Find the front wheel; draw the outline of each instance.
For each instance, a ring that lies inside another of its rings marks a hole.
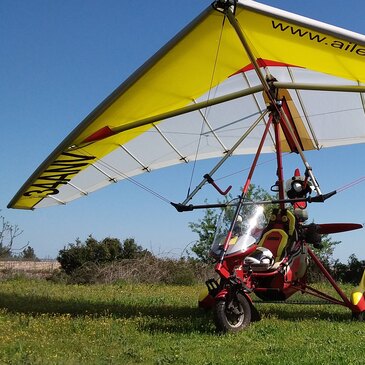
[[[250,324],[251,318],[251,307],[249,301],[242,293],[238,293],[231,298],[229,297],[218,299],[215,304],[214,311],[214,320],[218,331],[223,332],[237,332],[245,328]]]

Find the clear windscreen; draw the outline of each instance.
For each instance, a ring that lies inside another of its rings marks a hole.
[[[240,211],[237,219],[234,225],[232,234],[227,252],[227,255],[235,253],[239,251],[244,251],[249,247],[260,239],[262,231],[266,225],[266,219],[264,215],[264,209],[262,205],[244,205]],[[222,212],[217,222],[217,226],[215,235],[211,249],[212,256],[219,256],[222,250],[223,246],[231,225],[238,202],[238,198],[229,204]]]

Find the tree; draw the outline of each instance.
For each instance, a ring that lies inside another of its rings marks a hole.
[[[23,232],[17,225],[12,224],[6,220],[4,216],[0,215],[0,258],[7,258],[12,257],[12,253],[11,251],[13,247],[13,245],[15,241]]]
[[[134,238],[127,238],[123,243],[122,247],[121,258],[126,259],[136,259],[142,257],[151,255],[149,251],[147,249],[143,249],[143,247],[139,245],[135,242]]]
[[[206,263],[210,262],[209,253],[214,237],[218,215],[217,211],[210,209],[206,209],[203,219],[199,219],[197,223],[191,222],[190,221],[189,226],[193,232],[198,234],[199,238],[197,242],[192,246],[191,251],[197,256],[199,260]]]
[[[313,251],[316,255],[325,265],[329,267],[332,263],[332,259],[335,247],[337,245],[341,243],[341,241],[334,241],[331,236],[327,234],[323,234],[322,236],[321,234],[321,247],[319,248],[312,248]]]
[[[314,247],[311,245],[312,250],[319,259],[326,269],[328,271],[333,274],[334,272],[334,266],[335,262],[333,260],[333,253],[336,245],[340,244],[342,241],[334,241],[331,236],[327,234],[323,234],[321,237],[321,242],[320,247]],[[311,282],[318,282],[323,281],[324,277],[320,270],[311,259],[310,261],[308,271],[308,280]]]
[[[362,277],[364,269],[365,269],[365,260],[359,261],[361,260],[358,260],[355,254],[351,254],[348,260],[349,274],[347,278],[346,278],[348,283],[349,282],[355,285],[358,285]]]
[[[31,246],[27,246],[22,252],[20,256],[21,259],[26,260],[33,260],[33,261],[38,259],[33,248]]]
[[[336,280],[338,280],[344,283],[350,283],[354,285],[358,285],[362,277],[365,267],[365,260],[358,260],[355,254],[349,256],[347,265],[342,263],[338,260],[335,261],[333,265],[333,274]]]

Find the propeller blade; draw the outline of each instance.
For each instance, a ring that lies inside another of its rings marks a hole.
[[[321,234],[327,234],[343,232],[363,228],[362,224],[350,223],[328,223],[326,224],[317,224],[318,233]]]

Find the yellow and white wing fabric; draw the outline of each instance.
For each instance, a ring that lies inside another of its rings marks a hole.
[[[75,128],[25,183],[9,204],[11,208],[32,209],[66,203],[116,181],[142,173],[175,164],[188,162],[195,159],[197,142],[201,140],[198,159],[223,156],[266,110],[263,88],[251,61],[236,32],[223,13],[210,6],[130,77]],[[241,0],[236,3],[235,17],[262,72],[274,76],[280,95],[285,96],[295,127],[304,150],[365,142],[364,84],[365,80],[365,37],[339,28],[247,0]],[[265,116],[236,150],[235,154],[254,153],[266,122]],[[262,151],[271,153],[276,148],[269,138]]]

